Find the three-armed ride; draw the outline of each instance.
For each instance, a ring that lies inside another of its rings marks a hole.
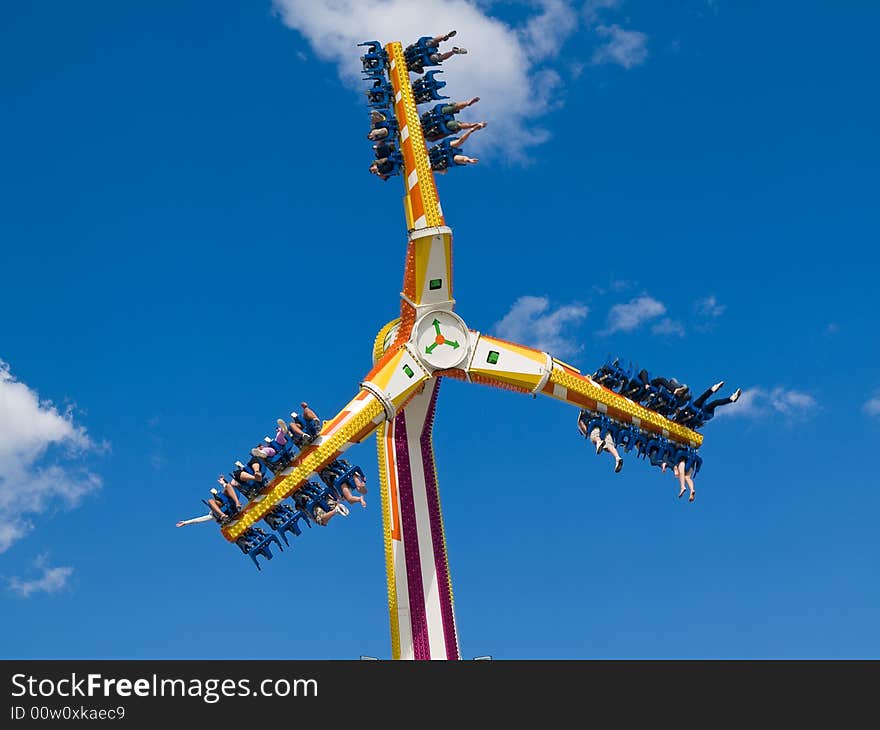
[[[341,459],[343,452],[376,432],[377,438],[393,659],[459,659],[460,655],[432,437],[433,423],[441,379],[448,378],[554,398],[578,407],[584,436],[598,428],[601,440],[610,434],[623,449],[635,448],[654,462],[680,463],[695,474],[702,436],[690,427],[702,424],[699,417],[676,423],[675,414],[694,407],[690,399],[676,407],[674,398],[661,397],[666,390],[680,400],[683,391],[647,381],[638,397],[627,387],[634,381],[614,362],[589,376],[545,352],[476,331],[454,310],[452,233],[444,218],[432,173],[460,165],[461,146],[447,137],[471,125],[456,122],[453,115],[465,105],[443,104],[437,71],[423,73],[426,66],[438,65],[452,54],[439,54],[436,38],[424,37],[404,50],[401,43],[368,42],[362,60],[366,77],[376,160],[371,171],[384,179],[399,174],[405,184],[404,205],[408,232],[399,317],[385,325],[374,340],[372,369],[363,378],[358,391],[336,416],[323,422],[296,454],[287,444],[276,444],[274,460],[261,462],[272,474],[261,473],[245,504],[221,524],[222,534],[255,559],[288,532],[298,535],[318,507],[326,512],[343,487],[363,472]],[[309,480],[316,474],[324,481],[323,487]],[[420,115],[418,104],[434,104]],[[262,521],[277,535],[258,528]],[[425,74],[412,83],[411,73]],[[440,142],[429,149],[425,139]]]

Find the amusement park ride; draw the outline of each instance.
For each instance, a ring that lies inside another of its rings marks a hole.
[[[294,457],[221,528],[224,538],[241,546],[242,538],[257,535],[244,552],[253,553],[276,537],[254,527],[264,520],[283,536],[283,526],[299,534],[291,507],[283,501],[315,486],[308,478],[336,463],[345,450],[376,432],[393,659],[460,659],[460,654],[431,431],[442,378],[451,378],[526,394],[549,396],[587,411],[599,422],[611,423],[645,439],[657,439],[693,454],[702,442],[702,435],[605,387],[548,353],[473,330],[454,309],[452,232],[444,220],[417,104],[446,98],[437,93],[444,84],[430,72],[412,85],[407,63],[413,61],[398,41],[382,46],[373,40],[362,59],[366,76],[374,84],[368,95],[372,109],[394,110],[387,139],[393,140],[405,189],[404,204],[408,233],[399,317],[385,325],[376,336],[373,349],[374,367],[365,375],[357,393],[332,419],[325,421],[317,437]]]

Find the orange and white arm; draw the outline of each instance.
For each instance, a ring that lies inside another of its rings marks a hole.
[[[604,414],[618,422],[629,424],[687,446],[698,447],[702,444],[703,435],[672,421],[595,382],[575,368],[542,351],[471,331],[472,345],[471,357],[465,371],[468,380],[519,392],[546,395],[599,414]]]
[[[393,418],[399,408],[418,392],[429,375],[412,354],[408,345],[401,345],[391,349],[366,377],[358,394],[332,419],[325,422],[318,438],[295,458],[291,465],[279,473],[261,494],[248,502],[236,518],[222,528],[223,535],[230,541],[236,540],[250,527],[262,519],[283,500],[290,496],[306,483],[312,474],[316,473],[337,458],[353,444],[362,442],[387,419]]]
[[[435,183],[405,61],[402,44],[397,42],[386,45],[389,61],[389,77],[395,93],[394,112],[398,123],[399,133],[398,143],[403,158],[405,191],[404,206],[409,237],[406,255],[403,288],[401,294],[401,324],[398,331],[398,342],[406,341],[417,318],[428,309],[444,308],[450,310],[454,308],[452,273],[452,232],[445,224]]]

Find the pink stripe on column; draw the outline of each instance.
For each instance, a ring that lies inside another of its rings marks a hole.
[[[459,659],[458,647],[447,558],[444,541],[442,520],[435,468],[432,440],[432,431],[436,405],[441,378],[437,378],[420,439],[421,450],[425,476],[426,491],[437,580],[447,659]]]
[[[397,461],[398,487],[398,496],[400,504],[402,533],[403,537],[409,600],[414,659],[431,659],[420,558],[417,525],[414,502],[412,476],[408,448],[405,410],[400,410],[395,419],[395,453]]]

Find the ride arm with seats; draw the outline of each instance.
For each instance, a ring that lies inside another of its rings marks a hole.
[[[359,392],[335,417],[325,422],[318,437],[295,457],[289,466],[273,477],[267,486],[244,506],[241,512],[221,530],[227,540],[234,541],[249,528],[264,518],[276,506],[309,482],[310,476],[319,472],[337,459],[352,445],[364,441],[384,420],[394,417],[396,410],[420,390],[429,376],[409,346],[404,343],[391,347],[366,376]]]
[[[702,442],[702,435],[644,407],[599,384],[573,367],[542,351],[472,331],[472,353],[463,377],[468,380],[528,394],[548,396],[579,407],[599,416],[604,416],[617,425],[618,429],[633,427],[647,434],[662,436],[685,446],[699,447]]]

